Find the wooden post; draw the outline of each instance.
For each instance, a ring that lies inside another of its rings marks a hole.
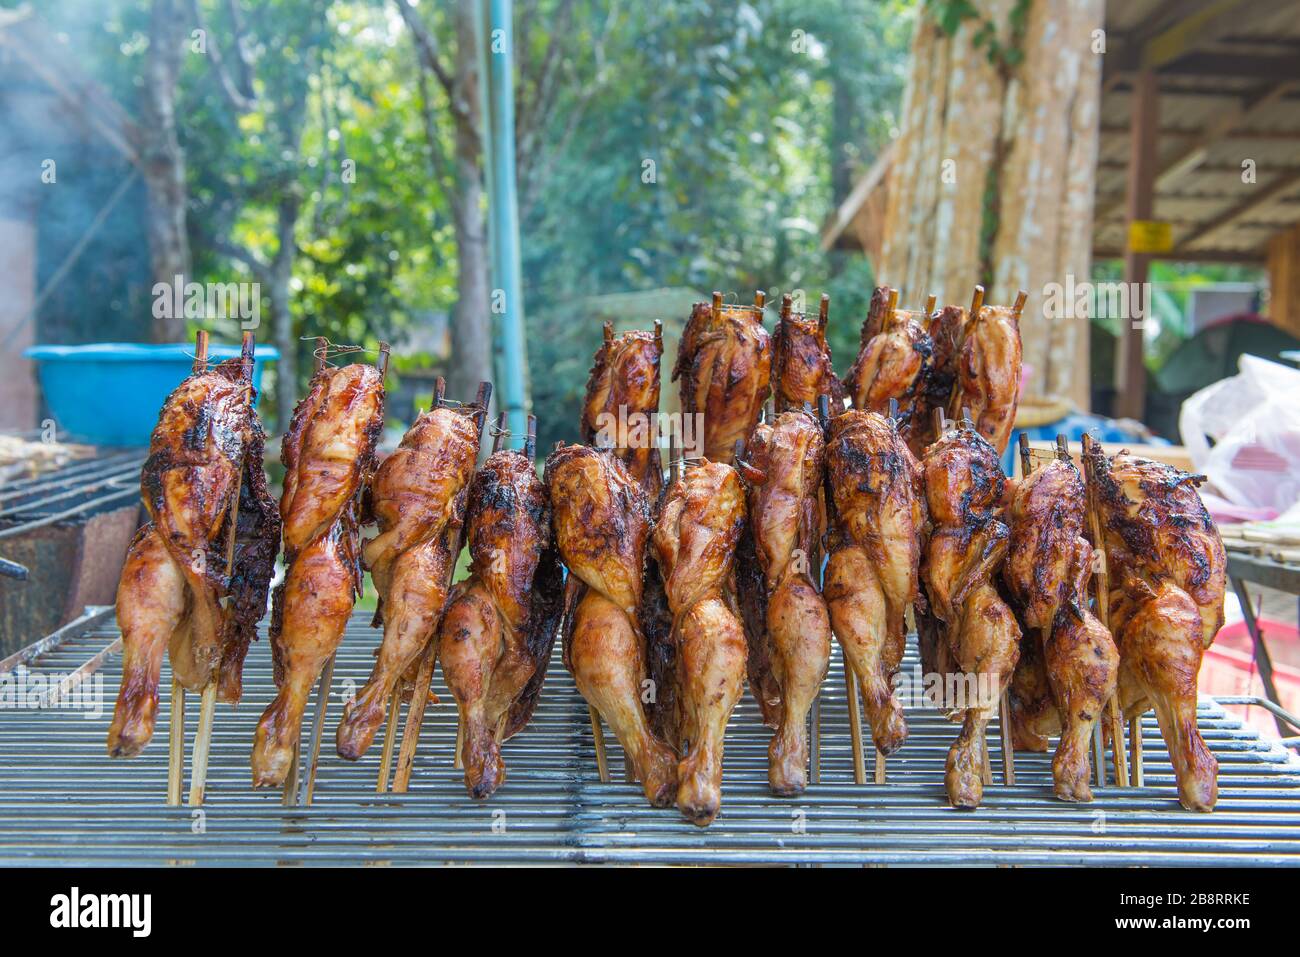
[[[1145,411],[1146,372],[1144,362],[1143,320],[1150,311],[1150,304],[1141,293],[1148,279],[1150,255],[1132,251],[1132,237],[1128,234],[1135,222],[1152,219],[1154,204],[1154,188],[1158,162],[1158,129],[1159,117],[1157,75],[1150,67],[1137,72],[1130,98],[1130,145],[1125,224],[1124,281],[1129,292],[1130,313],[1134,313],[1133,305],[1140,302],[1142,315],[1121,316],[1121,336],[1116,369],[1116,416],[1141,420]]]

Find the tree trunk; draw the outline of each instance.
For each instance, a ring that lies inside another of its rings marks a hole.
[[[968,304],[975,282],[988,286],[987,302],[1010,303],[1019,288],[1029,293],[1021,325],[1029,394],[1064,396],[1083,409],[1088,407],[1087,319],[1046,317],[1043,309],[1045,285],[1089,281],[1100,87],[1100,57],[1092,52],[1092,33],[1103,25],[1104,0],[1032,0],[1019,47],[1025,55],[1017,67],[991,62],[986,48],[972,46],[980,20],[967,19],[950,38],[926,15],[918,21],[900,135],[891,174],[878,281],[898,286],[911,304],[935,293],[942,303]],[[977,4],[980,16],[993,24],[1000,44],[1015,43],[1009,19],[1016,0],[987,0]]]
[[[301,201],[295,193],[289,192],[281,198],[277,211],[277,230],[279,243],[276,255],[268,269],[269,288],[268,293],[271,307],[274,343],[279,352],[276,380],[276,430],[282,434],[288,430],[298,391],[297,378],[297,364],[298,342],[294,334],[291,301],[291,282],[296,251],[295,230]]]
[[[480,381],[493,380],[492,320],[487,229],[483,207],[482,130],[476,38],[472,0],[459,0],[456,9],[457,52],[455,80],[455,93],[466,108],[466,116],[455,123],[455,140],[453,217],[458,259],[458,297],[451,320],[451,364],[448,380],[448,397],[462,401],[472,401]]]
[[[175,113],[175,93],[187,21],[180,0],[153,0],[150,19],[150,42],[144,74],[140,152],[142,171],[148,193],[147,233],[150,246],[151,270],[154,282],[172,284],[179,275],[184,283],[190,271],[190,258],[186,228],[186,206],[187,198],[185,162],[177,137]],[[151,338],[156,342],[178,341],[184,338],[185,324],[183,315],[152,319]]]

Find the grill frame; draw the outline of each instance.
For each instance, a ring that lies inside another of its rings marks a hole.
[[[598,782],[586,706],[555,654],[533,724],[504,748],[510,778],[491,801],[471,802],[451,761],[456,731],[455,707],[438,675],[434,686],[443,701],[427,711],[411,787],[407,795],[375,794],[379,746],[354,766],[333,755],[333,736],[342,694],[367,676],[379,635],[360,614],[351,621],[339,653],[313,806],[283,808],[278,792],[251,791],[247,764],[254,724],[272,693],[265,635],[248,656],[243,704],[218,707],[205,805],[201,810],[165,807],[169,682],[163,679],[155,742],[133,761],[111,761],[103,742],[120,674],[117,630],[101,608],[100,617],[68,627],[28,656],[24,666],[47,679],[83,668],[102,689],[103,714],[92,721],[71,710],[0,710],[0,864],[103,865],[573,864],[1076,865],[1300,865],[1300,759],[1265,741],[1206,698],[1198,708],[1202,730],[1221,764],[1219,809],[1207,816],[1177,806],[1171,768],[1152,715],[1143,723],[1148,788],[1098,788],[1092,805],[1066,805],[1051,796],[1050,754],[1016,754],[1017,785],[988,787],[983,807],[971,812],[948,808],[942,784],[943,758],[958,729],[935,712],[908,707],[910,742],[889,760],[890,784],[853,784],[845,694],[837,648],[822,696],[822,782],[795,799],[773,797],[766,785],[766,747],[770,736],[747,695],[728,726],[723,810],[712,828],[698,829],[674,811],[648,808],[638,786],[622,783],[622,753],[612,735],[606,735],[614,784]],[[996,781],[1000,771],[996,721],[989,731]],[[914,638],[903,667],[915,663]]]

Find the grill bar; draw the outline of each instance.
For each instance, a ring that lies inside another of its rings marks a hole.
[[[759,724],[753,701],[744,698],[728,729],[722,814],[710,829],[697,829],[673,810],[651,810],[635,785],[598,783],[586,707],[556,655],[532,725],[504,747],[509,779],[491,802],[471,802],[451,761],[457,726],[454,705],[438,677],[441,702],[428,710],[409,794],[374,794],[380,748],[353,765],[333,755],[332,736],[342,694],[362,684],[380,635],[359,615],[351,624],[337,658],[331,713],[312,807],[284,808],[278,792],[250,790],[248,762],[254,724],[272,693],[266,641],[253,646],[245,672],[245,700],[236,709],[219,705],[205,807],[200,812],[164,806],[169,682],[164,680],[156,740],[138,760],[110,761],[103,742],[120,674],[120,654],[109,653],[88,680],[98,691],[100,713],[88,718],[94,699],[47,710],[0,710],[0,862],[81,865],[427,863],[896,864],[1300,865],[1300,761],[1260,738],[1212,701],[1202,700],[1198,715],[1203,734],[1220,762],[1220,803],[1210,816],[1188,812],[1177,806],[1171,768],[1152,715],[1143,724],[1148,787],[1096,789],[1092,805],[1062,804],[1051,793],[1050,754],[1016,754],[1017,786],[989,786],[983,807],[969,813],[947,807],[942,783],[944,758],[959,728],[932,710],[907,709],[911,739],[889,762],[889,785],[854,785],[844,688],[828,679],[822,695],[822,782],[794,800],[772,797],[766,783],[768,731]],[[27,656],[28,680],[55,682],[104,652],[119,635],[101,621]],[[611,764],[618,769],[623,755],[612,735],[606,735]],[[990,733],[995,774],[1000,770],[996,721]],[[911,647],[903,667],[917,663]]]

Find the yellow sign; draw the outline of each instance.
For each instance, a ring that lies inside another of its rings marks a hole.
[[[1166,253],[1173,250],[1172,224],[1168,222],[1149,220],[1135,220],[1129,224],[1128,246],[1131,252],[1150,254]]]

